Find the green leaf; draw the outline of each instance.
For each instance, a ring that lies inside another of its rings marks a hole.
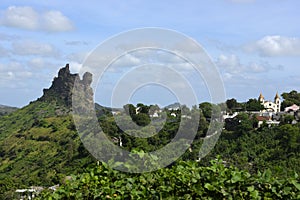
[[[293,189],[290,187],[284,187],[283,191],[284,191],[285,194],[287,194]]]
[[[293,180],[291,181],[294,186],[299,190],[300,190],[300,183],[297,183],[296,180]]]
[[[212,191],[216,188],[214,186],[209,183],[207,183],[203,186],[210,191]]]
[[[251,192],[254,191],[255,187],[254,189],[254,186],[249,186],[248,188],[247,186],[247,191]]]
[[[231,182],[234,183],[238,182],[242,180],[241,173],[239,172],[234,172],[236,171],[232,172],[232,175]]]
[[[259,196],[259,192],[256,190],[254,190],[250,192],[250,196],[254,199],[260,199]]]

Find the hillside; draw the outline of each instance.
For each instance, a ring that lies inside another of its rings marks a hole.
[[[33,185],[51,186],[60,182],[63,177],[67,174],[75,173],[85,168],[88,164],[93,162],[93,159],[85,149],[81,143],[76,131],[70,112],[71,92],[75,79],[79,75],[70,73],[68,65],[60,70],[58,76],[54,78],[52,85],[49,89],[44,89],[44,95],[26,106],[0,118],[0,199],[9,198],[13,198],[13,191],[17,188],[26,188]]]

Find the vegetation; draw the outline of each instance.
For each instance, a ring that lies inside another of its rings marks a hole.
[[[237,100],[233,98],[231,99],[229,99],[226,101],[226,105],[229,112],[247,111],[258,111],[263,110],[264,107],[261,104],[257,99],[250,99],[246,102],[237,102]]]
[[[257,172],[259,170],[264,170],[269,169],[277,176],[284,178],[292,176],[295,172],[299,174],[300,170],[300,162],[299,158],[300,154],[300,124],[293,125],[289,124],[284,124],[273,127],[264,126],[258,129],[253,129],[249,130],[255,122],[248,120],[246,121],[242,121],[235,126],[229,128],[234,128],[234,130],[228,131],[229,130],[224,130],[214,149],[203,161],[207,163],[217,155],[221,155],[226,162],[235,166],[253,173]]]
[[[212,160],[210,165],[205,167],[196,162],[191,161],[185,162],[180,162],[173,166],[150,173],[138,174],[132,174],[124,173],[110,169],[107,165],[103,164],[90,169],[86,172],[77,176],[72,176],[71,180],[61,187],[55,192],[45,191],[38,197],[41,199],[271,199],[300,199],[300,187],[298,175],[287,179],[279,179],[273,176],[270,170],[251,175],[248,171],[240,170],[233,166],[226,167],[221,159]]]
[[[222,198],[247,198],[255,195],[263,197],[264,190],[259,185],[270,184],[277,189],[270,189],[277,192],[268,194],[270,198],[283,196],[284,191],[287,186],[293,192],[285,195],[298,195],[297,190],[299,180],[295,174],[299,174],[300,168],[299,154],[300,150],[300,124],[291,124],[290,120],[283,119],[280,126],[255,128],[256,120],[247,113],[241,113],[231,121],[227,121],[222,134],[213,151],[198,163],[190,160],[198,160],[198,153],[209,125],[209,113],[217,106],[206,103],[199,105],[201,109],[197,133],[194,140],[189,149],[177,162],[174,166],[155,172],[142,175],[125,175],[110,169],[104,165],[91,169],[95,174],[88,180],[101,179],[107,180],[107,189],[102,191],[101,187],[92,189],[96,183],[88,183],[82,182],[83,177],[88,176],[91,171],[80,174],[95,161],[84,148],[77,134],[71,117],[67,108],[59,104],[37,101],[9,115],[2,117],[0,121],[0,152],[1,156],[0,181],[1,198],[13,198],[13,191],[17,188],[26,188],[32,185],[50,186],[61,183],[65,176],[72,174],[78,174],[74,181],[58,190],[53,197],[66,198],[77,198],[79,191],[84,195],[83,189],[88,188],[87,197],[100,194],[99,198],[116,195],[120,197],[143,198],[155,198],[180,196],[188,198],[193,198],[198,196]],[[161,148],[172,140],[175,135],[182,120],[180,110],[165,110],[155,118],[154,123],[142,130],[156,128],[165,111],[167,117],[166,122],[160,131],[152,137],[146,138],[140,138],[125,134],[117,125],[109,111],[99,106],[99,121],[104,132],[111,138],[122,138],[123,148],[129,151],[148,152]],[[146,113],[152,108],[139,103],[137,107],[129,105],[131,112],[119,114],[125,126],[131,115],[145,114],[134,118],[136,124],[141,124],[150,119]],[[208,177],[213,177],[210,161],[215,159],[219,154],[223,160],[218,167],[223,166],[223,179],[215,179],[216,183],[212,183]],[[126,188],[127,179],[133,178],[133,183],[138,183],[143,179],[147,179],[154,176],[155,184],[150,181],[148,186],[138,189],[139,184],[133,184],[129,187],[136,190]],[[181,175],[175,182],[176,173],[182,174],[179,169],[192,176],[189,180],[195,178],[195,188],[191,187]],[[234,173],[243,174],[242,185],[236,185],[230,182]],[[192,110],[184,107],[186,113],[190,116],[197,114],[195,106]],[[260,177],[267,173],[272,173],[272,180]],[[173,186],[162,188],[170,180],[175,181]],[[113,186],[115,181],[122,179],[119,186]],[[201,174],[212,172],[209,176],[200,176]],[[180,193],[175,183],[182,186]],[[215,187],[223,184],[224,189]],[[186,126],[185,132],[189,132],[189,126]],[[193,172],[189,167],[197,168]],[[48,197],[51,193],[46,193],[44,197]],[[128,127],[128,131],[135,132]],[[238,187],[241,192],[236,192]],[[107,173],[106,177],[101,173]],[[131,194],[134,190],[137,194]],[[110,176],[115,173],[116,177]],[[170,114],[175,112],[175,116]]]
[[[43,102],[35,102],[15,112],[0,118],[0,199],[7,199],[14,198],[14,190],[18,188],[27,188],[30,186],[51,186],[57,184],[67,175],[73,173],[80,172],[91,163],[95,161],[92,158],[82,145],[78,136],[71,116],[65,112],[68,110],[60,105],[51,104]]]
[[[44,192],[41,198],[57,199],[104,198],[126,199],[131,198],[149,199],[172,198],[192,199],[200,197],[205,199],[299,199],[299,180],[298,175],[300,171],[300,123],[294,123],[295,117],[290,115],[282,116],[280,125],[268,127],[265,123],[258,129],[256,117],[246,112],[240,112],[235,118],[226,121],[225,127],[214,149],[204,158],[199,162],[195,162],[199,156],[199,152],[211,120],[211,114],[213,110],[225,110],[224,104],[214,105],[206,102],[199,105],[200,114],[195,106],[190,109],[182,105],[181,110],[164,109],[160,113],[158,106],[149,106],[141,104],[135,105],[129,104],[123,107],[125,112],[118,111],[119,125],[115,120],[109,109],[96,104],[98,119],[103,131],[114,143],[116,138],[122,140],[122,147],[128,151],[141,153],[153,151],[162,148],[173,139],[181,124],[185,133],[189,134],[190,122],[198,115],[199,125],[193,142],[188,149],[177,162],[166,168],[151,173],[139,174],[126,174],[111,169],[103,163],[95,167],[96,160],[86,151],[79,138],[68,106],[64,102],[55,100],[36,101],[21,109],[0,118],[0,199],[13,199],[15,189],[33,186],[51,186],[57,184],[62,184],[56,193]],[[226,102],[229,113],[244,107],[248,110],[255,110],[259,108],[256,100],[250,100],[245,103],[239,103],[232,99]],[[151,131],[158,131],[158,133],[148,138],[134,137]],[[131,119],[143,128],[137,131],[130,126]],[[63,184],[64,177],[73,174],[73,180]],[[153,115],[156,111],[158,116],[150,118],[149,113]],[[118,126],[126,127],[126,132]],[[215,160],[220,155],[221,159]],[[159,125],[164,122],[162,127]]]

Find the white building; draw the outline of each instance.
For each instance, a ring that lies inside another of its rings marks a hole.
[[[223,120],[225,120],[229,118],[231,119],[236,117],[238,114],[238,112],[234,112],[233,114],[227,113],[221,117],[223,117]]]
[[[277,92],[276,95],[274,99],[274,102],[270,101],[266,101],[263,95],[261,93],[258,99],[264,107],[264,110],[261,110],[261,112],[273,112],[275,113],[280,112],[281,106],[281,101],[279,96]]]

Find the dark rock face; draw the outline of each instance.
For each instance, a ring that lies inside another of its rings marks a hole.
[[[48,89],[44,89],[43,92],[43,96],[37,100],[39,101],[52,102],[54,101],[59,104],[65,106],[69,108],[72,106],[72,95],[75,82],[76,82],[76,87],[78,87],[82,88],[82,92],[84,92],[84,96],[88,102],[93,101],[93,94],[92,87],[91,89],[90,85],[92,82],[92,74],[88,72],[87,72],[83,75],[83,79],[81,80],[79,75],[77,74],[71,74],[69,68],[69,64],[65,64],[67,65],[65,67],[60,69],[58,73],[58,77],[55,77],[50,88]]]

